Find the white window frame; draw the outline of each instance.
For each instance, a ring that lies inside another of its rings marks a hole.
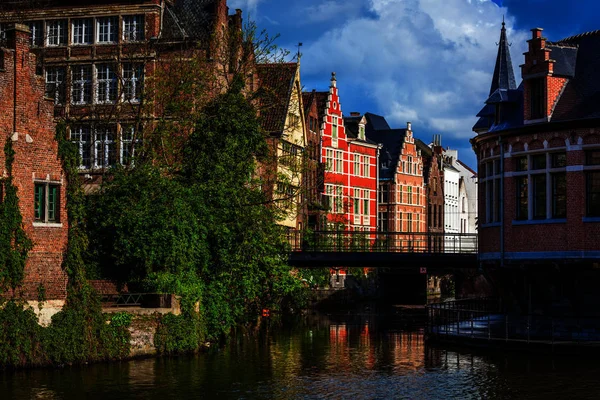
[[[144,40],[145,28],[145,19],[143,13],[138,15],[127,15],[122,17],[122,40],[125,42],[136,42]]]
[[[104,17],[100,17],[96,18],[96,43],[103,44],[112,44],[117,42],[119,25],[119,18],[114,16],[108,16]]]
[[[52,47],[65,46],[67,43],[67,33],[68,29],[67,24],[67,20],[63,19],[59,19],[55,20],[50,20],[46,21],[46,46]]]
[[[71,20],[71,43],[74,45],[88,45],[94,43],[94,20],[90,18],[79,18]]]
[[[122,70],[123,83],[122,100],[126,102],[139,103],[141,99],[143,82],[144,80],[144,65],[140,63],[123,63]]]
[[[61,104],[65,102],[65,97],[66,93],[65,89],[66,79],[66,71],[65,67],[59,66],[55,67],[53,66],[51,67],[46,67],[45,72],[45,92],[46,96],[53,99],[55,104]],[[54,86],[53,95],[48,96],[49,92],[48,89],[50,84]]]
[[[83,64],[79,65],[75,65],[71,67],[71,104],[77,105],[90,104],[92,101],[93,80],[92,75],[92,64]],[[75,96],[77,92],[78,96]]]
[[[95,85],[95,102],[99,104],[112,104],[116,102],[118,98],[118,82],[116,70],[116,65],[109,63],[104,64],[97,64],[95,67],[95,76],[96,80]]]

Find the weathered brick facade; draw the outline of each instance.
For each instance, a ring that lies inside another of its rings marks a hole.
[[[0,49],[3,54],[3,67],[0,71],[0,133],[3,149],[5,140],[11,140],[15,154],[13,166],[13,181],[16,187],[25,231],[34,244],[27,261],[25,271],[25,279],[22,289],[25,299],[37,299],[40,286],[44,287],[46,299],[63,299],[66,295],[66,275],[61,266],[63,256],[67,243],[68,220],[65,207],[66,201],[66,184],[61,163],[58,157],[58,144],[55,139],[55,126],[53,118],[53,101],[44,98],[44,78],[36,74],[36,56],[30,52],[30,32],[28,27],[17,24],[7,30],[7,46]],[[51,185],[57,188],[58,198],[56,210],[58,215],[53,216],[53,221],[49,222],[44,216],[48,211],[42,209],[42,214],[36,217],[34,209],[34,188],[36,184],[46,189]],[[0,151],[0,169],[6,177],[4,152]]]

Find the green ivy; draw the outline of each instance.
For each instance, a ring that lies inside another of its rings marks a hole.
[[[13,182],[13,167],[15,152],[12,146],[12,139],[8,137],[4,146],[5,164],[7,175],[6,179],[0,179],[0,193],[4,193],[3,198],[0,198],[0,293],[12,289],[14,297],[16,288],[23,283],[25,265],[29,251],[33,248],[33,242],[28,238],[23,228],[23,221],[19,206],[19,199],[17,193],[17,189]]]
[[[197,352],[204,342],[206,337],[205,324],[199,313],[185,313],[180,315],[176,315],[169,313],[161,317],[154,337],[154,344],[156,349],[159,354],[173,354]]]

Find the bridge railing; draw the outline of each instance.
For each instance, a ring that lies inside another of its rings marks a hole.
[[[400,252],[423,253],[447,253],[476,254],[478,247],[478,234],[452,233],[390,232],[358,231],[289,231],[288,240],[293,251],[298,252],[304,251],[309,252]]]

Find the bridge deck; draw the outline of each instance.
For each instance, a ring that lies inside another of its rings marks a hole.
[[[292,250],[289,256],[290,265],[306,268],[335,267],[385,267],[400,270],[412,271],[416,268],[424,267],[431,271],[441,272],[459,269],[477,269],[477,234],[450,234],[399,232],[372,232],[350,231],[311,232],[310,234],[294,231],[288,237]]]

